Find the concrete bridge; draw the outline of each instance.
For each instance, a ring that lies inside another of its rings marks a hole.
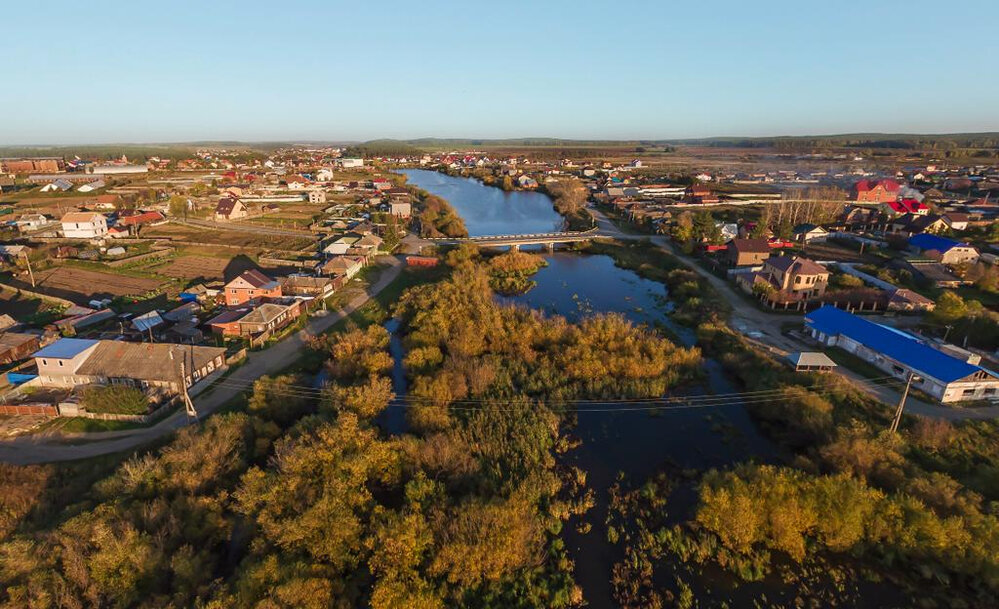
[[[467,237],[463,238],[428,238],[427,241],[436,244],[455,245],[463,243],[470,243],[481,246],[490,247],[509,247],[513,250],[518,250],[521,246],[530,245],[545,245],[550,251],[555,245],[586,241],[601,235],[599,229],[595,227],[586,231],[504,235]]]

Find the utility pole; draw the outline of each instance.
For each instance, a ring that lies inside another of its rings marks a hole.
[[[35,280],[32,269],[29,255],[27,251],[24,252],[24,257],[29,275],[32,287],[35,288],[36,286]]]
[[[180,364],[181,370],[181,391],[184,402],[186,414],[189,418],[193,418],[196,422],[198,419],[198,414],[190,397],[188,392],[186,380],[186,368],[184,360],[182,359]]]
[[[889,429],[891,433],[896,433],[903,413],[904,407],[911,384],[915,376],[912,372],[910,372],[907,379],[906,385],[898,404],[895,416]]]

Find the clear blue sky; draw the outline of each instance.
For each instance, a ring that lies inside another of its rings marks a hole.
[[[358,1],[222,2],[65,2],[58,0],[43,3],[15,2],[2,10],[0,104],[0,144],[183,141],[199,139],[280,140],[445,137],[681,138],[720,135],[761,135],[859,132],[950,132],[999,130],[999,35],[999,3],[994,0],[938,2],[880,0],[827,2],[793,1],[607,2],[537,0],[532,2]]]

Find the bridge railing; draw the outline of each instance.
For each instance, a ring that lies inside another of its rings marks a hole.
[[[543,239],[578,238],[589,236],[600,230],[596,227],[583,231],[574,231],[542,233],[500,235],[493,235],[469,237],[431,237],[426,239],[429,241],[435,241],[452,243],[461,242],[478,242],[497,241],[520,240]]]

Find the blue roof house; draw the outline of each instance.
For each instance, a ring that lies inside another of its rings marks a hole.
[[[966,262],[973,263],[978,261],[980,255],[977,249],[965,243],[928,233],[922,233],[911,236],[908,242],[909,248],[919,253],[924,253],[932,251],[940,253],[941,258],[940,262],[947,264],[958,264]]]
[[[74,338],[61,338],[51,344],[44,347],[32,355],[36,362],[38,369],[38,374],[43,384],[62,385],[61,380],[72,377],[99,345],[100,341]]]
[[[943,402],[999,398],[999,375],[978,365],[979,357],[965,352],[965,358],[956,356],[963,352],[955,347],[947,345],[936,348],[920,338],[868,320],[831,306],[824,306],[805,315],[805,326],[813,338],[825,345],[839,347],[863,359],[889,374],[900,379],[906,379],[910,373],[915,375],[913,386]],[[951,352],[944,352],[943,348],[949,348]]]

